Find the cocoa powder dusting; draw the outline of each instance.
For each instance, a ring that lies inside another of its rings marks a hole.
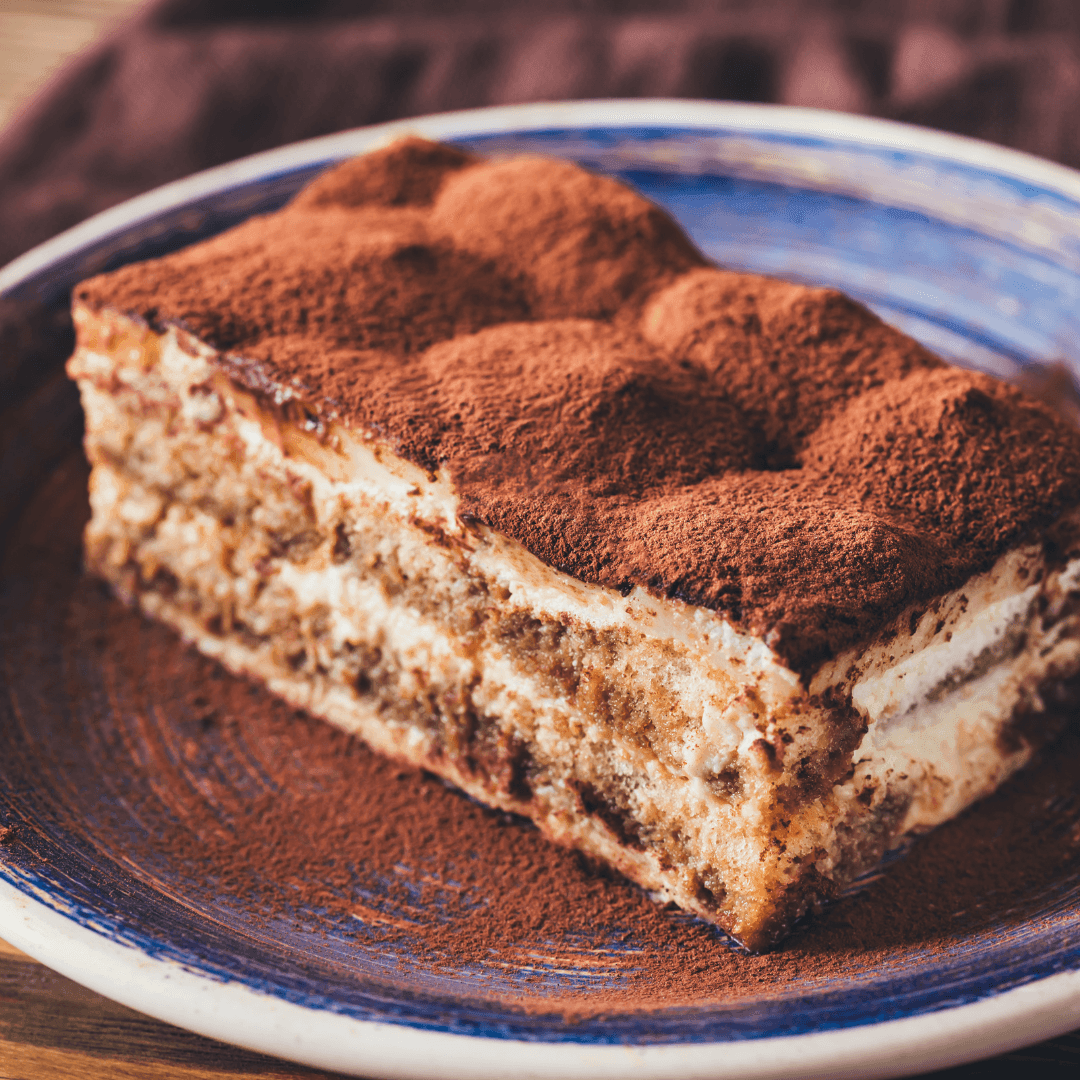
[[[711,268],[666,214],[621,185],[563,162],[521,159],[489,163],[414,138],[348,163],[322,176],[285,210],[163,259],[121,269],[80,286],[76,297],[93,308],[112,306],[160,327],[179,325],[221,350],[229,375],[263,394],[300,397],[315,414],[376,433],[397,452],[428,469],[446,468],[460,492],[462,510],[514,538],[547,563],[589,582],[626,590],[633,586],[715,609],[768,640],[787,663],[804,674],[910,605],[956,587],[1024,535],[1043,528],[1080,499],[1080,433],[1022,394],[980,374],[953,369],[840,293]]]
[[[915,843],[909,854],[859,893],[843,897],[765,957],[736,951],[717,929],[677,911],[661,909],[638,888],[544,839],[527,823],[483,808],[425,773],[388,763],[350,736],[286,706],[264,690],[233,676],[127,608],[79,571],[80,527],[86,516],[86,466],[74,457],[47,483],[26,515],[4,566],[0,631],[10,687],[34,722],[7,726],[0,737],[9,780],[40,792],[68,835],[82,839],[127,874],[184,897],[184,904],[219,919],[221,895],[249,911],[248,935],[294,925],[316,942],[323,936],[357,950],[374,948],[415,969],[491,974],[494,996],[507,969],[522,972],[507,1008],[568,1017],[707,1005],[814,992],[839,980],[870,978],[980,938],[1000,938],[1047,914],[1047,896],[1075,897],[1080,881],[1080,733],[1075,725],[1036,764],[957,820]],[[551,992],[551,968],[596,978]],[[4,843],[17,847],[30,829],[21,825]]]

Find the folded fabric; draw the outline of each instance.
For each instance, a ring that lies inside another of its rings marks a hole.
[[[273,145],[393,118],[489,104],[573,98],[661,96],[784,102],[883,115],[986,138],[1080,165],[1080,7],[1065,0],[971,0],[934,5],[912,3],[883,6],[870,0],[779,0],[766,4],[696,0],[553,0],[540,6],[518,0],[333,0],[260,3],[160,0],[78,58],[0,136],[0,264],[94,212],[169,180]]]

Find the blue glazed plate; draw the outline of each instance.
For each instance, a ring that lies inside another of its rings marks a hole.
[[[370,1075],[412,1077],[722,1077],[893,1076],[958,1063],[1058,1034],[1080,1024],[1080,886],[1074,869],[1041,886],[1021,911],[1003,911],[958,934],[951,948],[899,947],[888,961],[734,1000],[606,1015],[566,1025],[557,1007],[560,992],[602,989],[615,975],[601,963],[569,970],[552,961],[529,967],[527,994],[551,1000],[551,1010],[515,1008],[526,989],[524,970],[456,972],[394,951],[355,922],[328,922],[324,912],[297,910],[288,922],[253,918],[250,898],[200,879],[198,867],[162,856],[131,792],[179,762],[190,716],[168,701],[128,711],[136,691],[87,643],[73,638],[69,608],[79,603],[77,532],[86,501],[79,485],[77,400],[57,368],[71,342],[63,316],[72,285],[93,273],[177,249],[281,204],[328,164],[407,132],[447,140],[489,156],[528,152],[562,156],[622,178],[675,214],[705,253],[722,265],[839,287],[953,361],[1009,378],[1033,363],[1080,364],[1080,177],[1069,170],[989,145],[887,123],[806,110],[663,101],[535,105],[451,114],[351,132],[267,153],[173,184],[105,212],[0,270],[0,303],[33,334],[33,363],[0,371],[19,406],[7,419],[0,465],[0,519],[5,555],[0,580],[0,715],[0,935],[57,970],[127,1005],[210,1036],[320,1067]],[[243,797],[260,784],[256,747],[222,743],[203,730],[198,766],[179,770],[186,784]],[[535,954],[551,957],[551,942],[536,940]],[[378,884],[369,885],[368,905],[379,906]]]

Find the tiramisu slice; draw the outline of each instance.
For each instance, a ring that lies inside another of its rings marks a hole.
[[[411,139],[330,170],[284,210],[179,253],[90,280],[75,295],[78,347],[69,365],[85,404],[93,515],[85,536],[88,567],[205,652],[395,757],[437,772],[484,802],[531,817],[546,834],[608,862],[651,891],[715,922],[753,950],[773,945],[808,906],[835,893],[907,833],[937,825],[998,785],[1049,735],[1045,704],[1068,691],[1080,665],[1080,435],[1041,406],[985,376],[951,368],[841,294],[711,268],[664,213],[614,181],[538,158],[485,163],[452,149]]]

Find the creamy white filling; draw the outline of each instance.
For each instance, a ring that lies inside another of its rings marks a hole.
[[[961,685],[938,701],[926,703],[885,726],[872,725],[854,756],[856,773],[847,793],[851,798],[866,781],[883,793],[891,789],[908,791],[911,798],[902,825],[902,831],[928,829],[953,817],[970,804],[995,789],[1005,778],[1028,761],[1031,751],[1021,743],[1008,750],[998,742],[1002,724],[1047,671],[1046,660],[1074,663],[1080,658],[1080,645],[1072,641],[1060,641],[1045,657],[1033,655],[1029,662],[1004,663]]]
[[[863,660],[864,673],[851,688],[852,703],[868,718],[868,732],[855,754],[856,770],[851,792],[867,781],[882,793],[906,787],[911,797],[902,830],[926,829],[947,820],[993,789],[1030,758],[1030,750],[1019,742],[1010,750],[999,742],[1003,726],[1018,709],[1040,710],[1037,688],[1050,672],[1073,669],[1080,661],[1080,644],[1061,623],[1043,626],[1037,599],[1048,585],[1058,594],[1076,593],[1080,575],[1080,560],[1073,560],[1059,572],[1049,574],[1047,583],[1030,585],[1033,551],[1006,554],[990,572],[974,578],[926,614],[908,640],[896,640]],[[913,642],[924,641],[931,630],[930,642],[912,653]]]
[[[1024,634],[1039,588],[1034,584],[1021,592],[984,604],[977,616],[963,631],[953,632],[950,641],[938,640],[884,671],[861,678],[852,688],[852,703],[872,722],[876,741],[881,741],[900,719],[917,710],[910,723],[917,726],[933,723],[941,700],[950,678],[962,677],[984,658],[994,666],[1008,659],[1002,654],[1012,648],[1015,635]]]

